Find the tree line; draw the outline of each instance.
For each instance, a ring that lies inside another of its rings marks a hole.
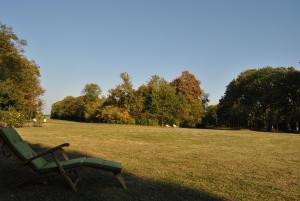
[[[259,130],[264,130],[271,131],[275,130],[288,131],[299,131],[300,117],[300,71],[298,71],[292,67],[285,68],[281,67],[275,68],[269,67],[258,69],[250,69],[243,72],[235,79],[230,82],[226,89],[225,95],[221,99],[217,109],[218,124],[234,127],[241,127]]]
[[[207,96],[200,87],[200,82],[194,75],[185,70],[182,74],[171,82],[169,82],[157,75],[153,75],[147,83],[140,86],[134,90],[129,74],[125,72],[120,75],[122,82],[114,88],[109,90],[107,97],[101,96],[101,87],[94,83],[87,84],[82,91],[82,96],[77,97],[69,96],[53,104],[51,112],[51,118],[90,122],[113,123],[130,124],[153,125],[160,125],[173,124],[184,127],[195,127],[199,124],[202,117],[204,116],[205,106],[208,101]]]
[[[192,74],[187,71],[182,72],[181,76],[169,82],[155,75],[145,84],[134,90],[128,73],[122,73],[121,76],[123,82],[115,88],[111,89],[108,96],[99,98],[101,90],[99,86],[95,84],[87,84],[83,91],[83,96],[77,97],[67,97],[63,100],[58,102],[53,105],[51,115],[52,118],[76,120],[81,121],[109,123],[125,123],[149,125],[156,125],[175,124],[182,127],[216,127],[247,128],[255,130],[299,132],[300,116],[300,72],[292,67],[266,67],[258,69],[250,69],[243,72],[235,79],[230,82],[226,88],[224,96],[220,99],[219,104],[207,106],[208,101],[208,96],[200,87],[200,81]]]
[[[299,132],[300,118],[300,72],[293,67],[280,67],[276,68],[270,67],[265,67],[260,69],[250,69],[243,72],[235,79],[231,81],[227,87],[224,95],[220,100],[218,105],[209,106],[206,110],[206,114],[203,120],[204,125],[209,126],[221,126],[239,128],[247,128],[256,130],[275,131]]]

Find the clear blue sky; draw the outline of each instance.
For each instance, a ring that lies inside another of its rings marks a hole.
[[[277,66],[294,66],[299,69],[300,53],[300,0],[235,0],[202,1],[183,0],[179,1],[173,0],[123,0],[117,1],[113,0],[101,1],[92,0],[86,1],[73,0],[65,1],[31,1],[1,0],[0,5],[0,21],[12,27],[19,37],[27,40],[26,57],[33,59],[41,66],[42,86],[47,90],[43,98],[46,103],[44,112],[49,113],[52,103],[68,95],[78,96],[86,83],[98,83],[105,93],[120,82],[119,73],[126,71],[131,75],[135,87],[145,83],[151,75],[157,74],[170,81],[181,74],[182,70],[187,70],[195,74],[202,82],[201,86],[210,96],[211,103],[217,103],[219,99],[224,93],[227,84],[242,71],[250,67]]]

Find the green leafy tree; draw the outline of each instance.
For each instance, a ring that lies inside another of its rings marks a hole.
[[[137,101],[135,105],[138,106],[137,114],[139,114],[139,118],[135,118],[137,122],[142,121],[142,124],[154,124],[159,123],[160,125],[177,123],[179,120],[177,116],[177,111],[180,109],[179,98],[176,93],[175,87],[173,87],[165,80],[154,74],[146,85],[142,85],[137,91],[136,96],[135,95]]]
[[[207,107],[205,111],[205,115],[202,120],[202,125],[205,127],[216,127],[218,124],[218,120],[217,113],[218,105],[211,105]]]
[[[198,88],[196,89],[195,94],[185,91],[179,92],[176,87],[157,75],[153,75],[149,81],[145,84],[140,86],[137,90],[134,90],[132,84],[131,79],[128,73],[122,73],[120,76],[123,82],[114,88],[109,90],[109,93],[107,97],[97,98],[100,94],[94,93],[96,88],[94,83],[92,88],[91,84],[87,85],[83,91],[83,96],[77,97],[67,97],[63,100],[53,104],[52,108],[51,117],[54,118],[75,120],[93,122],[116,123],[132,123],[150,125],[158,125],[173,124],[191,126],[195,126],[201,119],[200,109],[203,107],[207,100],[207,96],[200,90],[199,81],[193,76],[188,75],[186,79],[194,78]],[[178,84],[182,82],[179,78]]]
[[[59,101],[55,103],[52,105],[51,114],[51,118],[56,119],[74,120],[77,121],[84,121],[85,119],[84,111],[85,105],[85,98],[82,96],[78,97],[68,96],[61,101]]]
[[[125,72],[120,74],[121,80],[122,78],[122,83],[120,84],[115,88],[109,90],[109,94],[107,99],[105,105],[111,105],[116,106],[123,109],[128,110],[126,111],[130,112],[131,108],[134,98],[134,90],[132,84],[131,79],[128,73]]]
[[[82,89],[82,94],[86,97],[88,101],[93,101],[97,99],[98,99],[101,94],[102,90],[101,90],[100,86],[94,83],[89,83],[91,84],[86,84],[83,90]]]
[[[12,29],[3,24],[0,23],[0,92],[0,110],[7,110],[11,107],[15,108],[18,112],[22,112],[27,118],[34,117],[37,112],[41,110],[41,101],[39,98],[44,92],[40,85],[40,76],[39,67],[34,61],[30,61],[23,55],[24,51],[23,47],[26,45],[26,41],[19,39]]]
[[[178,119],[177,118],[178,104],[179,102],[178,97],[174,88],[165,80],[161,78],[157,79],[157,77],[153,77],[153,80],[150,81],[156,82],[151,95],[152,101],[150,105],[150,111],[157,115],[160,125],[164,125],[166,123],[171,124],[176,123]]]
[[[299,123],[298,116],[299,112],[298,108],[299,102],[299,87],[300,80],[299,71],[298,71],[291,67],[287,68],[281,67],[278,68],[266,67],[261,69],[251,69],[243,72],[227,86],[225,94],[220,101],[218,112],[218,116],[221,123],[234,127],[247,127],[252,129],[273,130],[286,130],[284,131],[296,130]]]

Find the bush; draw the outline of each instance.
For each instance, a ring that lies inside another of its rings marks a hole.
[[[147,124],[147,125],[154,126],[158,126],[159,124],[158,120],[156,119],[148,119]]]
[[[125,124],[135,124],[135,121],[126,110],[123,110],[117,107],[107,107],[103,109],[102,109],[96,117],[97,119],[97,121],[104,123]]]
[[[7,111],[0,110],[0,123],[2,127],[22,127],[24,125],[25,121],[25,117],[23,113],[17,111],[13,108],[10,107]]]
[[[7,126],[2,122],[0,120],[0,128],[5,128]]]
[[[156,126],[160,125],[159,124],[158,120],[153,117],[150,116],[152,115],[144,114],[142,116],[141,114],[138,118],[137,116],[135,122],[137,123],[135,124],[143,125]]]

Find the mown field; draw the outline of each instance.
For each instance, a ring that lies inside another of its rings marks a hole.
[[[124,200],[133,201],[220,200],[300,200],[300,134],[267,133],[244,130],[217,130],[147,127],[143,126],[125,125],[91,124],[49,120],[42,128],[30,127],[17,129],[23,137],[37,150],[48,148],[68,141],[72,145],[65,150],[73,156],[85,155],[120,161],[124,167],[124,177],[128,187],[127,191],[123,190],[110,173],[89,169],[83,171],[83,179],[79,184],[79,193],[73,193],[65,184],[62,178],[53,178],[46,184],[33,184],[17,188],[13,184],[17,178],[30,174],[30,170],[23,167],[13,160],[0,157],[0,201],[26,200],[35,201],[41,200],[70,201]]]

